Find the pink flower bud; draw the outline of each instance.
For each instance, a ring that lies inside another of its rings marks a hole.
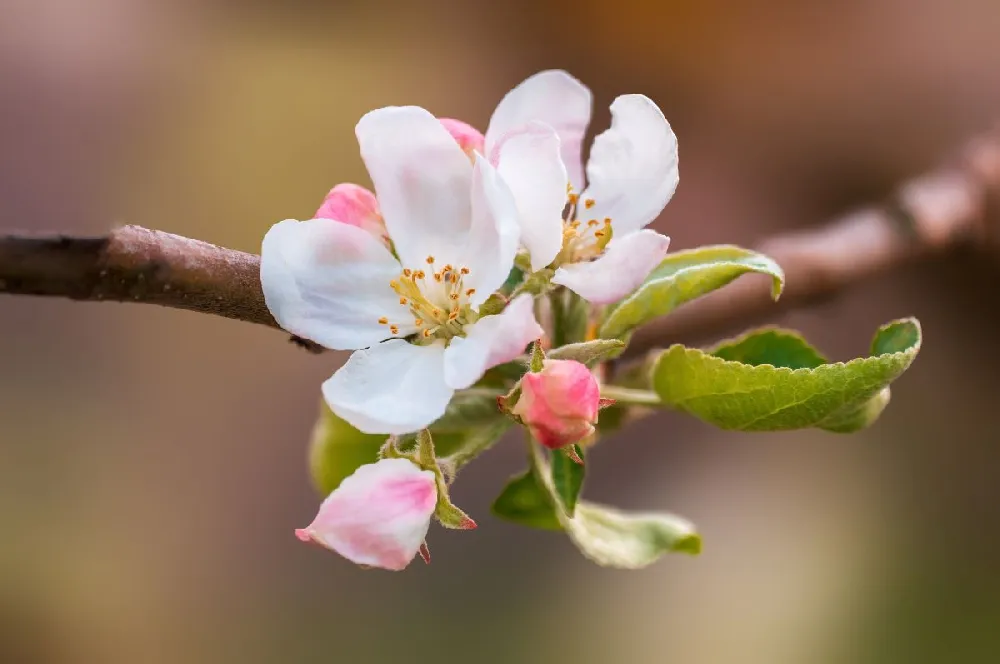
[[[474,156],[474,152],[484,153],[485,138],[478,130],[463,121],[445,118],[439,118],[440,122],[458,143],[464,152],[472,159]]]
[[[345,183],[335,186],[326,196],[313,218],[330,219],[364,229],[388,244],[388,236],[378,202],[374,194],[363,187],[353,184]]]
[[[542,444],[552,449],[556,449],[582,441],[593,433],[598,414],[600,395],[597,380],[587,367],[579,362],[568,360],[545,360],[541,372],[525,374],[521,381],[522,393],[512,411],[526,424],[534,437]]]
[[[294,531],[299,540],[315,542],[358,564],[393,570],[403,570],[422,548],[437,501],[435,474],[403,458],[390,458],[360,467],[326,498],[313,521],[308,527]]]

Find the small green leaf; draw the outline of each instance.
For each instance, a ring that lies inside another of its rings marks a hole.
[[[563,530],[550,497],[539,484],[532,469],[520,475],[512,478],[492,506],[492,512],[499,518],[530,527],[548,530]]]
[[[551,342],[553,347],[560,347],[568,344],[580,342],[586,339],[590,315],[590,305],[577,294],[565,288],[558,288],[549,294],[551,309],[552,323]]]
[[[719,346],[712,353],[676,345],[663,352],[653,369],[653,386],[664,402],[724,429],[751,431],[785,430],[816,427],[838,432],[854,431],[873,422],[888,402],[886,388],[910,366],[920,349],[921,333],[918,321],[912,318],[892,322],[880,328],[873,342],[871,356],[844,363],[824,363],[821,355],[794,333],[768,329]]]
[[[647,513],[628,514],[611,508],[581,501],[577,507],[575,517],[564,522],[568,534],[584,555],[600,565],[624,569],[638,569],[653,563],[662,555],[669,552],[685,553],[696,555],[701,552],[702,542],[691,523],[679,517],[665,514]]]
[[[555,491],[567,516],[573,517],[585,475],[585,466],[570,459],[568,455],[560,449],[552,454],[551,467],[552,479]],[[574,445],[576,455],[583,460],[583,453],[579,446]]]
[[[362,433],[333,413],[324,401],[320,404],[321,413],[312,433],[309,454],[309,464],[311,477],[318,491],[325,496],[337,488],[343,479],[350,475],[361,465],[375,462],[380,448],[386,440],[387,436]]]
[[[541,372],[544,366],[545,354],[540,341],[535,341],[532,345],[529,366],[530,371],[534,373]]]
[[[617,339],[598,339],[590,341],[570,344],[554,348],[546,356],[551,359],[572,360],[588,365],[603,361],[616,355],[625,348],[625,342]]]
[[[637,290],[606,312],[599,336],[606,338],[617,337],[652,319],[669,313],[682,304],[728,284],[743,274],[754,272],[772,276],[772,298],[777,299],[783,288],[784,274],[779,265],[767,256],[735,246],[720,245],[705,247],[669,254]]]
[[[435,433],[437,443],[439,450],[447,450],[448,454],[439,458],[453,473],[494,445],[513,424],[511,419],[502,415],[494,421],[481,424],[473,428],[460,432]]]
[[[498,406],[497,401],[498,392],[486,389],[472,388],[456,392],[449,403],[445,413],[442,417],[435,421],[431,428],[435,435],[446,432],[465,431],[472,427],[476,427],[492,423],[504,417]]]

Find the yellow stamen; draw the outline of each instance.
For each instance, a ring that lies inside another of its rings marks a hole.
[[[388,320],[386,317],[382,317],[378,319],[378,323],[382,325],[386,325],[388,324]]]
[[[406,305],[408,301],[406,297],[400,297],[399,299],[399,303],[402,305]]]
[[[469,268],[465,267],[461,267],[460,271],[462,275],[466,275],[470,273],[470,272]]]
[[[403,276],[408,277],[412,276],[412,272],[409,268],[405,268],[403,271]]]
[[[472,296],[476,291],[476,289],[475,288],[471,288],[466,291],[466,296]]]
[[[585,202],[585,208],[588,209],[592,208],[595,204],[597,202],[593,199],[586,199]]]
[[[570,204],[574,205],[578,202],[579,198],[578,194],[573,193],[569,193],[568,195],[568,199]]]
[[[427,264],[431,265],[433,264],[435,260],[433,256],[428,256],[426,259]]]
[[[424,324],[424,320],[421,318],[416,318],[414,322],[416,326],[420,327]]]
[[[592,219],[587,222],[587,226],[590,227],[594,227],[598,225],[600,225],[599,224],[598,220],[594,219]]]
[[[399,333],[399,329],[397,325],[394,325],[390,326],[390,332],[394,335],[398,334]]]
[[[431,330],[429,329],[424,329],[422,333],[423,337],[425,338],[429,338],[432,334]]]

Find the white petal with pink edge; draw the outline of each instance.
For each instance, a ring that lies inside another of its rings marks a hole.
[[[562,213],[567,201],[567,171],[560,155],[560,140],[554,128],[540,122],[534,121],[506,135],[499,146],[498,171],[510,189],[516,202],[521,230],[521,242],[529,252],[532,270],[537,271],[551,263],[561,249],[563,237]]]
[[[579,191],[583,186],[582,146],[585,133],[591,117],[592,95],[589,89],[574,77],[562,70],[547,70],[533,75],[508,92],[494,111],[485,138],[486,156],[494,162],[494,151],[505,135],[532,121],[542,121],[555,129],[561,141],[561,154],[573,186]]]
[[[426,258],[431,255],[445,263],[458,263],[456,252],[465,242],[471,218],[470,192],[472,169],[469,159],[438,119],[422,108],[410,107],[388,107],[371,111],[359,121],[356,130],[362,157],[372,178],[388,232],[403,265],[413,269],[422,267]]]
[[[526,346],[543,335],[544,331],[534,317],[532,296],[526,294],[517,297],[499,314],[485,317],[465,328],[466,336],[453,338],[444,355],[444,380],[452,389],[465,389],[477,381],[487,369],[514,359],[523,353]]]
[[[384,459],[375,463],[361,466],[325,499],[312,523],[306,528],[295,531],[303,541],[314,541],[334,551],[355,563],[393,570],[403,570],[418,552],[426,536],[437,501],[436,481],[434,474],[405,459]]]
[[[400,266],[384,245],[372,235],[358,227],[326,219],[316,219],[306,221],[286,220],[274,225],[264,237],[261,254],[261,282],[267,307],[283,329],[336,350],[350,350],[364,347],[388,337],[388,330],[377,321],[384,316],[393,316],[400,320],[413,320],[407,310],[399,304],[398,297],[390,287],[390,281],[399,274]]]
[[[677,140],[670,126],[655,103],[645,96],[633,94],[618,97],[611,106],[612,126],[595,139],[587,166],[588,187],[580,199],[595,201],[591,208],[579,211],[581,218],[602,220],[610,217],[615,235],[621,236],[644,227],[657,217],[672,197],[679,182]]]
[[[602,255],[593,261],[570,264],[559,268],[551,281],[569,288],[590,302],[597,304],[609,304],[617,301],[635,290],[665,257],[670,239],[648,228],[622,237],[614,237]]]
[[[348,360],[322,387],[323,396],[334,413],[364,433],[379,434],[402,434],[417,431],[426,427],[443,415],[454,391],[444,381],[444,341],[439,341],[429,345],[414,345],[400,339],[393,339],[356,352]]]

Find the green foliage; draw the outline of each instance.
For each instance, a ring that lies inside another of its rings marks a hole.
[[[564,530],[584,555],[600,565],[624,569],[637,569],[647,566],[667,552],[698,554],[701,550],[701,540],[691,524],[683,519],[668,514],[645,513],[630,514],[611,508],[579,500],[572,513],[565,509],[557,478],[562,471],[555,470],[563,454],[553,454],[551,470],[537,447],[533,447],[533,468],[512,479],[494,503],[493,512],[500,518],[531,527],[549,530]]]
[[[475,390],[457,392],[444,417],[430,427],[437,455],[452,474],[497,442],[514,423],[498,410],[495,395],[489,397],[488,405],[482,393]],[[310,445],[309,460],[310,473],[314,484],[319,492],[326,495],[333,491],[341,481],[362,465],[376,462],[380,448],[385,443],[387,436],[362,433],[333,413],[325,403],[321,401],[319,418],[314,428]],[[415,435],[400,438],[403,445],[414,445]]]
[[[637,290],[620,302],[607,310],[598,335],[605,338],[619,337],[636,327],[657,317],[670,313],[680,305],[726,285],[742,275],[751,272],[766,274],[772,277],[772,295],[776,300],[783,289],[784,275],[780,267],[771,259],[761,254],[734,245],[710,246],[669,254]]]
[[[552,499],[540,486],[535,474],[531,469],[522,474],[512,478],[492,505],[492,512],[499,518],[525,526],[547,530],[562,530]]]
[[[556,495],[562,507],[568,516],[573,517],[585,475],[585,465],[572,460],[565,452],[557,451],[552,455],[551,468],[552,479]],[[578,458],[583,459],[583,452],[579,446],[573,445],[574,451]]]
[[[551,341],[551,346],[557,348],[569,344],[581,342],[586,338],[591,309],[588,303],[575,293],[565,288],[559,287],[549,294],[552,320]]]
[[[910,366],[920,349],[921,335],[919,323],[914,319],[904,319],[887,324],[878,330],[873,342],[871,356],[844,363],[827,363],[824,357],[794,332],[769,329],[750,333],[734,341],[723,344],[708,352],[676,345],[663,352],[653,368],[653,387],[664,402],[724,429],[751,431],[783,430],[816,427],[837,432],[855,431],[873,423],[888,402],[888,386]]]
[[[592,365],[615,356],[624,349],[626,344],[622,341],[617,339],[598,339],[584,342],[570,344],[555,348],[549,351],[547,355],[548,359],[573,360],[588,365]]]

